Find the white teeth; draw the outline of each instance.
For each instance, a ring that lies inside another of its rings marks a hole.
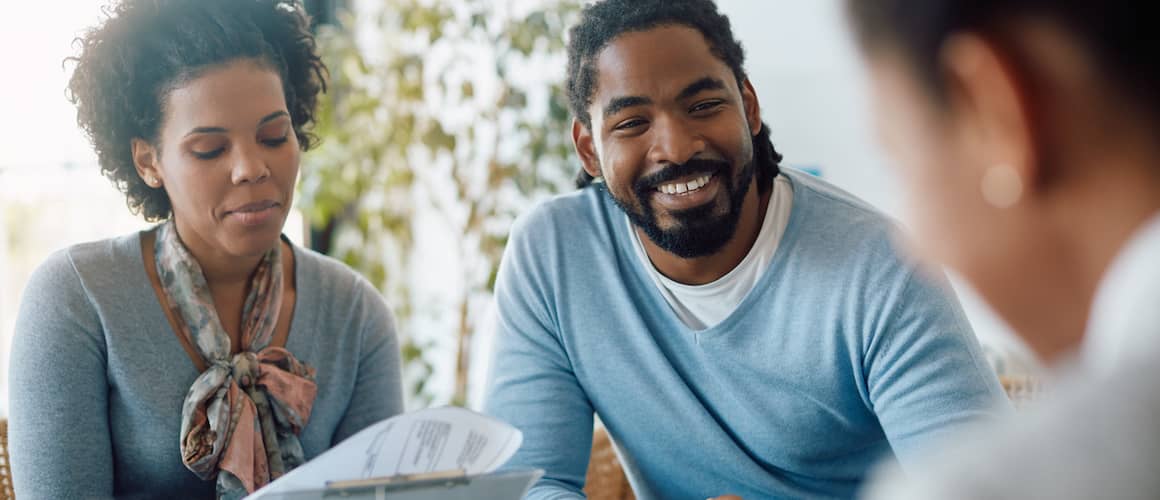
[[[708,183],[712,176],[710,175],[704,175],[686,183],[677,183],[665,184],[658,187],[657,190],[663,193],[670,194],[682,194],[694,191],[699,189]]]

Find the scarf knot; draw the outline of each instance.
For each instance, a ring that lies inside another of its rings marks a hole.
[[[314,370],[281,347],[270,346],[282,300],[282,280],[280,243],[264,255],[251,279],[243,310],[240,352],[231,355],[231,340],[217,315],[209,288],[199,264],[180,241],[174,223],[170,221],[159,227],[155,250],[157,271],[164,291],[182,334],[196,349],[208,366],[192,384],[183,403],[180,442],[181,455],[186,467],[204,480],[216,479],[218,498],[238,498],[252,492],[304,462],[303,450],[297,436],[308,422],[317,390]]]
[[[258,378],[260,369],[257,357],[253,352],[241,352],[233,356],[232,365],[232,375],[243,390],[250,390]]]

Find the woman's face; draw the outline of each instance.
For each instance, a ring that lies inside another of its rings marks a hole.
[[[150,174],[160,181],[171,202],[175,223],[184,243],[198,256],[257,256],[267,251],[277,243],[291,203],[300,159],[300,150],[285,101],[281,79],[277,72],[250,60],[237,60],[213,68],[171,91],[166,99],[158,150],[147,148],[153,156],[136,154],[139,169],[148,182]]]
[[[913,234],[908,246],[922,261],[947,266],[961,274],[999,313],[1011,320],[1010,314],[1020,309],[1020,288],[1015,282],[1035,265],[1027,260],[1034,255],[1035,224],[1022,207],[999,208],[985,201],[982,185],[987,171],[1001,163],[975,127],[974,115],[968,120],[955,106],[937,101],[900,57],[885,51],[870,54],[869,63],[877,126],[881,141],[894,160],[893,165],[903,188],[906,221]]]

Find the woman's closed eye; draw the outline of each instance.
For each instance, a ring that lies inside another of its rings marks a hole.
[[[275,148],[284,144],[288,141],[289,134],[278,137],[262,139],[261,138],[260,142],[268,147]]]
[[[276,148],[286,143],[293,132],[288,118],[283,117],[273,122],[266,124],[259,129],[257,135],[258,142],[270,148]]]
[[[225,151],[225,146],[214,149],[205,151],[191,150],[191,154],[197,158],[201,160],[210,160],[218,157]]]

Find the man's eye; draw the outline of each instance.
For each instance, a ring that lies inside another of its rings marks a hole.
[[[716,100],[711,101],[706,101],[698,103],[693,106],[690,111],[694,113],[709,111],[718,107],[722,104],[722,101]]]

